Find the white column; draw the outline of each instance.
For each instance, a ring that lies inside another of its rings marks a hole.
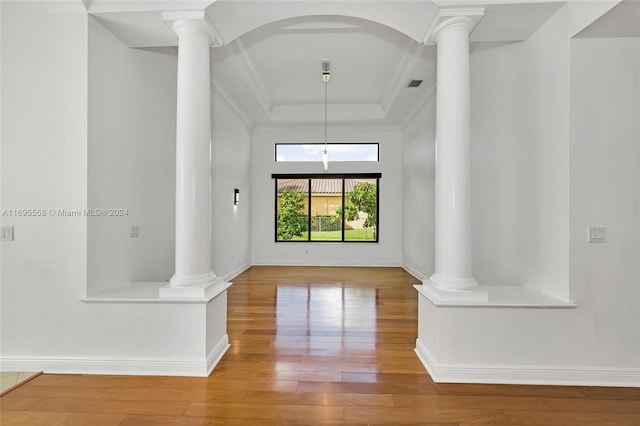
[[[175,274],[170,281],[171,287],[201,287],[213,283],[216,277],[212,269],[211,216],[211,102],[210,79],[210,46],[215,41],[205,19],[178,19],[172,22],[172,28],[178,37],[177,115],[176,122],[176,215]]]
[[[457,16],[445,20],[434,29],[432,36],[437,45],[436,151],[435,204],[435,272],[429,280],[435,287],[445,290],[469,290],[479,286],[472,273],[470,209],[470,87],[469,64],[469,32],[473,25],[473,20],[467,16]]]

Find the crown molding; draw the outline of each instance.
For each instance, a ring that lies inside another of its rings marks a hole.
[[[299,133],[303,134],[308,133],[318,133],[323,132],[325,126],[315,125],[304,126],[270,125],[257,125],[253,130],[253,134],[266,134]],[[359,133],[375,131],[377,133],[398,133],[402,132],[402,128],[400,126],[392,125],[382,125],[373,124],[369,125],[332,125],[330,130],[340,132],[342,135],[350,132]]]
[[[211,84],[211,88],[212,94],[219,95],[223,99],[236,115],[245,125],[249,130],[253,130],[255,125],[249,117],[245,113],[242,109],[235,101],[231,96],[228,91],[225,87],[215,75],[212,73],[210,74]]]
[[[273,105],[272,98],[253,62],[247,53],[242,41],[239,38],[230,43],[234,53],[240,58],[240,60],[242,67],[242,74],[249,87],[253,93],[259,104],[262,108],[266,116],[269,116]]]
[[[380,120],[385,118],[386,113],[381,104],[331,104],[327,106],[330,123],[358,120]],[[271,121],[312,122],[323,121],[325,104],[308,104],[304,105],[294,104],[280,104],[272,107],[269,117]]]

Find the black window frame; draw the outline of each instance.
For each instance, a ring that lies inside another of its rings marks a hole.
[[[379,243],[380,227],[380,181],[382,177],[382,173],[318,173],[314,174],[305,173],[301,174],[271,174],[274,181],[274,242],[279,243],[356,243],[364,244]],[[345,240],[345,217],[344,213],[345,203],[345,179],[376,179],[376,225],[375,240]],[[342,179],[342,215],[341,240],[312,240],[311,237],[311,204],[312,200],[311,183],[313,179]],[[307,240],[278,240],[278,179],[306,179],[308,182],[307,201],[307,227],[308,231]]]

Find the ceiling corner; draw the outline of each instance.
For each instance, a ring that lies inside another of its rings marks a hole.
[[[412,39],[408,39],[407,44],[403,52],[402,56],[390,78],[388,83],[383,93],[381,104],[386,114],[398,97],[417,61],[424,48],[424,44],[418,43]]]
[[[211,90],[221,97],[240,119],[246,126],[250,130],[255,129],[255,124],[231,96],[228,91],[219,79],[212,73],[210,75],[211,86]]]
[[[236,39],[230,44],[235,52],[238,56],[243,67],[242,74],[250,89],[267,116],[270,115],[273,105],[272,97],[269,92],[265,84],[240,39]]]

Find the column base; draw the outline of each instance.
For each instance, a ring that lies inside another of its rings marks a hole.
[[[475,278],[471,277],[467,278],[462,278],[450,277],[437,274],[433,274],[430,278],[430,282],[433,286],[445,291],[465,291],[474,289],[478,287],[478,283]]]
[[[212,271],[204,274],[196,275],[182,275],[176,274],[171,278],[169,282],[171,287],[190,287],[209,284],[214,282],[216,278],[216,274]]]
[[[225,284],[222,277],[218,277],[211,271],[211,273],[194,276],[179,277],[175,274],[170,281],[170,284],[159,289],[159,298],[206,298],[217,291],[218,287]]]
[[[475,288],[464,290],[453,290],[443,289],[435,285],[432,280],[425,280],[418,290],[430,299],[437,303],[443,302],[453,303],[457,302],[461,303],[468,302],[487,302],[489,299],[489,294],[487,290],[476,286]]]

